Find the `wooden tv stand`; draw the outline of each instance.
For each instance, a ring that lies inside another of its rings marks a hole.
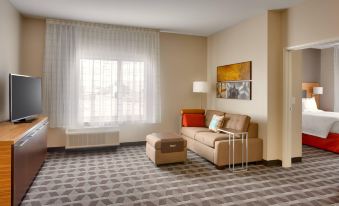
[[[47,152],[47,139],[48,119],[47,117],[39,116],[38,118],[29,123],[24,123],[16,124],[9,122],[1,122],[0,125],[0,200],[1,206],[19,205],[26,192],[30,186],[43,163]]]

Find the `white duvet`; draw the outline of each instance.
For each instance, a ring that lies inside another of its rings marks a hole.
[[[333,112],[328,112],[320,110],[316,110],[318,111],[304,111],[302,114],[302,131],[303,133],[323,138],[327,138],[329,132],[338,133],[339,133],[338,128],[339,130],[339,113]]]

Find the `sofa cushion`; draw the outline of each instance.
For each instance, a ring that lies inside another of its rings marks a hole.
[[[200,132],[195,135],[195,140],[200,142],[210,147],[214,148],[215,142],[221,140],[228,140],[228,135],[223,133],[207,132]]]
[[[248,129],[250,121],[250,117],[246,115],[234,114],[230,114],[226,113],[225,115],[223,128],[227,129],[231,129],[239,131],[244,131],[242,132],[248,131]]]
[[[204,127],[182,127],[181,130],[181,134],[185,135],[185,136],[190,138],[195,139],[196,134],[200,132],[205,132],[209,131],[209,129]]]
[[[205,125],[205,118],[204,114],[183,114],[182,125],[185,127],[204,127]]]
[[[210,122],[209,129],[215,132],[217,132],[218,129],[222,128],[224,117],[224,116],[213,115],[213,117],[211,121]]]
[[[225,113],[220,111],[214,110],[207,110],[205,116],[205,123],[206,121],[205,127],[209,127],[211,121],[213,117],[213,115],[216,115],[221,116],[225,115]]]

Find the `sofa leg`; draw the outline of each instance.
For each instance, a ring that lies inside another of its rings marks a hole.
[[[215,168],[219,170],[224,170],[226,167],[226,165],[222,166],[215,165]]]

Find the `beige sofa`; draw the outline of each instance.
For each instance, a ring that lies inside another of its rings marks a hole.
[[[215,164],[218,169],[222,169],[229,164],[229,150],[228,135],[223,133],[216,133],[208,129],[209,124],[214,114],[225,116],[223,128],[241,131],[248,131],[248,161],[253,162],[262,161],[263,155],[263,144],[262,139],[258,138],[258,124],[256,123],[250,122],[250,117],[246,115],[230,114],[214,110],[207,110],[207,111],[199,109],[185,109],[180,113],[185,114],[200,113],[205,115],[205,127],[181,127],[181,135],[187,142],[187,148]],[[235,163],[241,163],[241,141],[235,141]]]

